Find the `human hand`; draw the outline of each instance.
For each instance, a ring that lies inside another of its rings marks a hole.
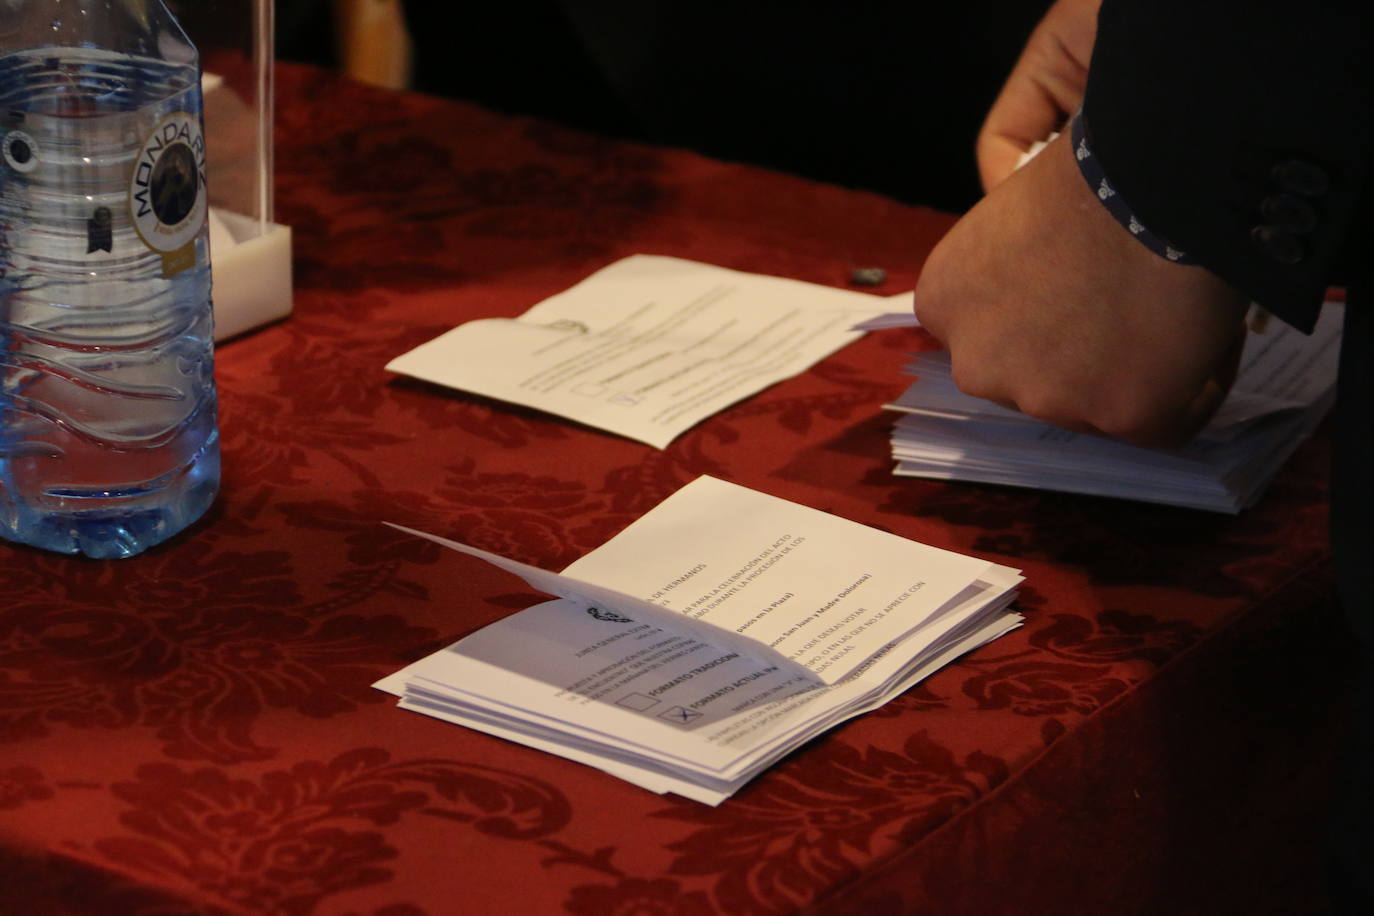
[[[1096,32],[1096,19],[1101,0],[1059,0],[1049,10],[1029,38],[1022,53],[985,119],[976,143],[976,154],[983,190],[988,192],[1014,171],[1023,153],[1034,143],[1059,130],[1082,101],[1086,85],[1088,67]]]
[[[1173,263],[1151,252],[1115,221],[1080,175],[1068,137],[1062,137],[997,186],[951,229],[926,260],[915,293],[916,310],[923,326],[950,349],[954,381],[964,393],[995,401],[1062,428],[1103,434],[1147,446],[1180,445],[1202,427],[1230,389],[1243,341],[1246,298],[1204,268]]]

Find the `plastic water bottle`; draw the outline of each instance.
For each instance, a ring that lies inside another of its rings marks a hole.
[[[213,330],[201,94],[197,53],[160,0],[0,0],[0,537],[52,550],[104,558],[131,556],[178,533],[206,511],[218,490],[219,458],[212,348]]]

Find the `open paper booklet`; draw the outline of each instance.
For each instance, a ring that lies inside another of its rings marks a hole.
[[[1248,334],[1234,387],[1206,428],[1186,447],[1165,451],[1133,447],[1117,441],[1064,431],[988,401],[961,394],[952,381],[947,351],[918,353],[907,371],[918,379],[888,408],[905,414],[896,422],[891,441],[896,475],[964,480],[1101,495],[1233,513],[1254,503],[1282,464],[1312,432],[1334,400],[1344,306],[1328,303],[1310,337],[1276,321]],[[904,315],[866,321],[857,327],[869,329],[916,323]]]
[[[375,685],[402,697],[401,706],[589,764],[656,792],[670,791],[714,805],[786,753],[838,722],[871,710],[957,657],[1019,625],[1020,616],[1007,610],[1022,579],[1017,570],[918,543],[713,478],[702,476],[673,495],[600,547],[556,574],[428,534],[411,532],[512,571],[540,591],[559,597],[499,620]]]
[[[516,319],[490,318],[466,323],[389,362],[387,369],[431,382],[539,409],[661,448],[700,421],[777,382],[797,374],[863,334],[851,328],[857,320],[886,312],[911,296],[884,297],[783,278],[753,274],[670,257],[635,255],[609,265],[567,290],[540,302]]]

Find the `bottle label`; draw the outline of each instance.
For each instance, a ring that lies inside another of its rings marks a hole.
[[[137,157],[130,182],[129,199],[134,228],[145,245],[162,255],[164,276],[169,278],[196,265],[196,242],[205,223],[208,209],[205,144],[199,117],[186,113],[176,113],[162,120],[146,139]]]

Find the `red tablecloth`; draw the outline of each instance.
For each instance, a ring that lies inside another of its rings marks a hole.
[[[381,368],[392,357],[470,318],[513,315],[623,255],[646,251],[842,286],[854,266],[886,267],[888,294],[911,288],[919,263],[951,218],[884,199],[679,152],[641,148],[431,98],[363,89],[310,69],[282,68],[279,90],[279,217],[296,230],[296,315],[221,348],[217,361],[225,455],[224,492],[207,520],[171,544],[128,562],[93,562],[0,545],[0,910],[8,913],[569,914],[1274,912],[1315,900],[1313,844],[1345,655],[1328,600],[1325,438],[1303,447],[1258,507],[1237,518],[1074,496],[892,478],[883,402],[903,389],[903,354],[926,343],[916,331],[875,332],[812,369],[706,421],[662,451],[514,407],[394,377]],[[583,766],[397,709],[373,680],[539,598],[503,573],[381,526],[388,519],[557,570],[699,474],[711,474],[910,537],[1025,569],[1024,628],[965,658],[888,705],[809,744],[717,809],[639,789]],[[859,144],[887,142],[881,131],[836,124]]]

